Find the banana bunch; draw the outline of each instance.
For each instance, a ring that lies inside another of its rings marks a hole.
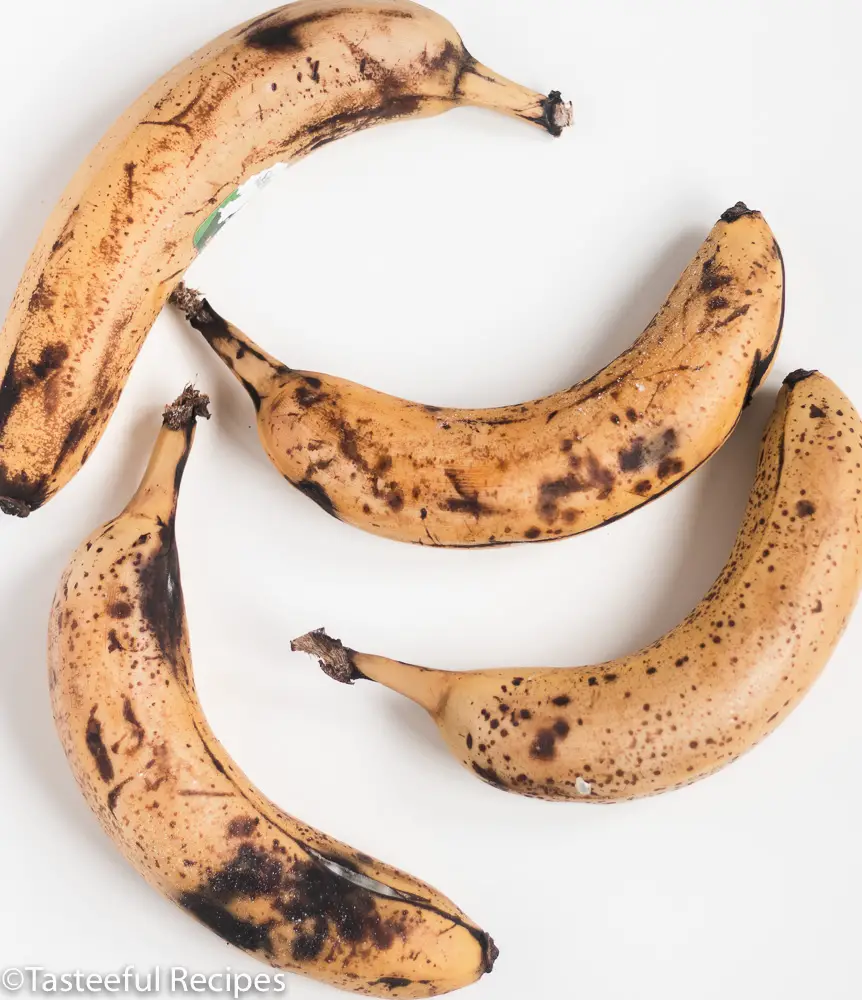
[[[475,60],[447,20],[409,0],[300,0],[230,30],[172,69],[125,112],[79,169],[50,218],[27,265],[0,336],[0,512],[24,517],[44,504],[78,472],[98,442],[118,400],[143,341],[171,291],[195,257],[234,211],[274,170],[344,136],[389,121],[439,114],[457,106],[480,106],[520,118],[556,136],[571,122],[571,109],[555,90],[546,97],[506,79]]]
[[[67,757],[84,796],[108,834],[132,864],[156,888],[228,942],[274,965],[370,996],[429,997],[467,985],[492,968],[497,953],[492,940],[450,901],[426,884],[334,840],[284,813],[250,783],[210,730],[195,692],[175,530],[178,495],[199,416],[207,416],[207,397],[189,388],[165,411],[164,422],[140,487],[122,512],[90,536],[74,554],[60,581],[51,615],[48,650],[49,677],[54,716]]]
[[[432,546],[485,546],[565,537],[611,522],[664,493],[696,469],[722,445],[771,366],[780,340],[784,310],[784,269],[780,249],[762,215],[739,203],[723,214],[653,320],[632,347],[596,375],[568,389],[524,404],[488,409],[454,409],[408,402],[335,377],[287,368],[220,316],[205,299],[181,286],[172,298],[245,388],[256,408],[259,434],[267,454],[283,476],[332,516],[385,537]]]
[[[326,674],[347,684],[362,678],[377,681],[420,704],[434,718],[451,752],[478,777],[499,788],[538,798],[603,802],[624,800],[679,788],[725,766],[767,736],[800,702],[820,673],[838,641],[862,588],[862,421],[850,401],[831,380],[816,372],[796,371],[787,377],[764,437],[755,478],[741,528],[727,564],[699,605],[675,629],[642,650],[609,662],[585,667],[451,671],[433,670],[351,650],[319,630],[294,641],[292,649],[317,655]]]
[[[785,279],[782,253],[762,215],[739,202],[722,215],[654,318],[631,347],[590,379],[541,399],[494,409],[453,409],[401,400],[333,376],[291,369],[259,347],[180,280],[191,262],[270,172],[332,141],[376,124],[474,105],[518,117],[556,136],[571,123],[571,109],[556,90],[544,96],[506,79],[474,59],[448,21],[408,0],[300,0],[227,31],[163,77],[115,124],[74,177],[33,252],[0,336],[0,511],[24,518],[51,498],[83,466],[107,425],[146,333],[169,296],[234,374],[254,402],[262,444],[283,476],[332,516],[384,537],[423,545],[471,547],[556,539],[605,525],[669,491],[723,445],[773,364],[784,323]],[[437,890],[292,818],[257,790],[218,743],[196,696],[174,520],[198,419],[209,416],[207,397],[190,386],[168,407],[143,480],[124,510],[89,537],[73,555],[58,586],[50,618],[48,652],[51,699],[59,736],[82,793],[112,840],[147,881],[223,939],[263,961],[357,993],[383,997],[428,998],[468,985],[492,969],[498,952],[489,935]],[[592,667],[440,671],[357,652],[319,629],[292,642],[337,681],[376,680],[425,707],[460,763],[495,787],[545,799],[608,802],[667,791],[717,771],[769,734],[806,695],[837,642],[862,589],[862,421],[839,387],[815,371],[788,375],[765,435],[748,507],[728,564],[700,604],[669,634],[636,653]]]

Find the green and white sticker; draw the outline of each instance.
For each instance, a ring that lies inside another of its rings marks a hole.
[[[257,193],[269,184],[273,177],[287,169],[289,164],[278,163],[254,176],[232,192],[207,218],[198,228],[193,237],[195,250],[200,252],[223,227],[228,220],[232,217]]]

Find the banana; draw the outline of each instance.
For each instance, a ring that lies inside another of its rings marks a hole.
[[[433,716],[454,755],[483,780],[497,787],[537,798],[605,802],[629,799],[677,788],[715,772],[758,743],[786,718],[816,680],[840,637],[862,587],[862,421],[850,402],[833,382],[817,372],[796,371],[787,378],[764,438],[755,480],[739,535],[726,567],[702,601],[679,626],[653,644],[629,656],[591,667],[453,672],[427,669],[349,650],[320,630],[295,641],[292,648],[317,655],[325,672],[346,683],[361,678],[373,679],[417,702]]]
[[[543,96],[503,78],[474,59],[447,20],[407,0],[302,0],[250,21],[218,37],[167,74],[126,111],[81,166],[46,225],[26,267],[0,337],[0,511],[23,517],[42,505],[75,475],[96,445],[116,405],[142,342],[173,287],[201,248],[277,165],[287,164],[340,137],[391,120],[432,115],[457,106],[476,105],[516,116],[557,135],[571,122],[571,109],[556,92]]]
[[[449,900],[425,884],[332,839],[284,813],[252,786],[209,729],[195,691],[174,529],[178,490],[192,443],[196,416],[207,415],[207,398],[189,388],[165,413],[165,420],[140,488],[122,513],[93,534],[75,553],[61,580],[52,610],[49,635],[49,675],[54,715],[68,760],[86,799],[117,846],[148,881],[225,940],[275,966],[308,975],[343,989],[374,996],[428,997],[467,985],[491,969],[497,953],[492,941]]]
[[[388,538],[433,546],[481,546],[560,538],[607,524],[662,494],[704,462],[722,445],[772,364],[783,323],[784,273],[780,250],[761,214],[739,203],[724,213],[656,316],[636,343],[598,374],[566,390],[525,404],[484,410],[443,408],[408,402],[335,377],[289,369],[254,344],[197,295],[181,286],[173,298],[247,390],[258,410],[258,429],[266,452],[284,477],[336,518]]]

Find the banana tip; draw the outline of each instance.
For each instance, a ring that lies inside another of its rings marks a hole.
[[[564,101],[560,92],[555,90],[550,92],[543,104],[543,124],[552,136],[559,137],[565,128],[570,127],[573,123],[573,110],[572,103]]]
[[[364,676],[357,668],[353,659],[353,651],[344,646],[341,641],[329,636],[322,627],[291,641],[291,651],[306,653],[317,658],[321,669],[326,675],[341,683],[350,684]]]
[[[819,373],[815,370],[797,369],[787,375],[782,383],[791,388],[797,384]]]
[[[500,952],[493,939],[490,935],[485,934],[482,944],[483,946],[483,972],[486,974],[492,972]]]
[[[750,215],[756,215],[761,214],[756,210],[750,209],[744,202],[739,201],[728,209],[720,216],[720,220],[728,223],[732,223],[745,216]]]
[[[192,385],[188,385],[174,402],[165,408],[163,419],[163,424],[171,430],[181,430],[194,424],[198,417],[210,419],[209,405],[210,401],[208,396],[195,389]]]
[[[21,518],[28,518],[32,510],[30,506],[26,501],[5,497],[0,497],[0,512],[10,516]]]

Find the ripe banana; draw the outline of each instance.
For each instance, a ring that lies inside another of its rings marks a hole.
[[[597,375],[561,392],[526,404],[481,410],[443,408],[408,402],[332,376],[291,370],[271,357],[215,312],[207,301],[181,287],[174,299],[248,391],[258,411],[258,430],[267,453],[282,475],[334,517],[388,538],[435,546],[478,546],[560,538],[606,524],[667,491],[719,449],[772,364],[783,322],[784,276],[781,252],[761,214],[740,203],[725,212],[655,318],[634,345]]]
[[[344,989],[375,996],[428,997],[467,985],[491,969],[497,952],[490,938],[445,897],[421,882],[327,837],[281,811],[249,783],[210,730],[195,693],[174,527],[178,490],[192,443],[196,416],[206,415],[207,398],[189,388],[165,413],[165,421],[140,488],[122,513],[93,534],[74,555],[61,580],[52,611],[49,636],[49,676],[55,720],[71,767],[87,800],[111,838],[146,879],[225,940],[275,966],[308,975]]]
[[[727,565],[705,598],[677,628],[637,653],[592,667],[462,672],[430,670],[352,651],[320,631],[295,641],[292,648],[317,655],[326,673],[347,683],[359,678],[373,679],[416,701],[433,716],[454,755],[481,778],[500,788],[539,798],[606,802],[653,794],[684,785],[718,770],[767,736],[798,704],[821,671],[841,635],[862,586],[862,421],[850,402],[833,382],[816,372],[798,371],[787,377],[766,433],[744,521]]]
[[[228,31],[169,72],[126,111],[80,168],[50,218],[29,261],[0,336],[0,511],[24,517],[43,504],[75,475],[100,439],[143,341],[165,300],[196,254],[271,171],[345,135],[391,120],[436,114],[461,105],[483,106],[527,120],[556,135],[571,122],[571,110],[556,91],[545,97],[501,77],[475,60],[447,20],[407,0],[300,0]]]

